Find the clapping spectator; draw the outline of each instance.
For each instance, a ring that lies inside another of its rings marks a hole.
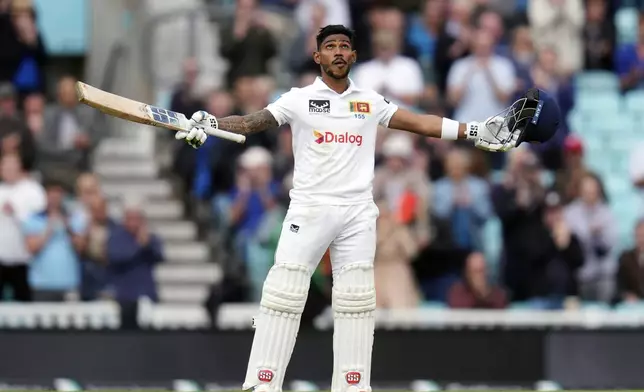
[[[232,23],[224,26],[221,33],[222,41],[221,53],[229,62],[228,85],[233,86],[238,78],[263,76],[268,74],[268,63],[277,53],[277,46],[260,13],[255,0],[238,0],[236,4],[235,14]]]
[[[377,241],[375,261],[375,280],[377,295],[377,307],[396,309],[416,307],[420,301],[420,293],[410,265],[412,259],[418,251],[418,242],[411,231],[397,219],[395,212],[390,209],[388,202],[382,201],[378,203],[380,213],[377,223]]]
[[[504,285],[510,292],[513,300],[525,300],[530,296],[533,277],[530,273],[531,267],[526,258],[540,253],[543,244],[535,238],[543,230],[542,217],[545,189],[541,182],[541,167],[537,158],[531,150],[524,148],[519,148],[511,153],[504,179],[502,183],[495,186],[492,192],[492,200],[494,209],[502,224],[503,242],[503,273]]]
[[[635,247],[622,253],[619,259],[619,266],[617,278],[618,288],[618,300],[628,302],[636,302],[644,300],[644,220],[639,220],[635,229]]]
[[[481,250],[483,245],[482,234],[483,225],[492,214],[492,209],[488,184],[483,180],[470,175],[470,156],[466,150],[454,149],[448,153],[445,164],[446,176],[435,183],[432,207],[435,215],[439,218],[449,220],[451,225],[453,238],[458,247],[465,250]]]
[[[89,164],[89,153],[96,141],[96,136],[91,128],[92,118],[92,109],[85,105],[79,105],[75,89],[75,78],[67,76],[58,80],[57,103],[45,111],[45,128],[37,139],[39,154],[39,169],[46,178],[58,178],[68,187],[72,188],[79,173],[86,170]]]
[[[0,299],[2,298],[6,287],[11,287],[13,291],[13,299],[20,301],[31,301],[32,295],[28,280],[28,266],[31,256],[27,248],[22,230],[22,225],[29,217],[44,210],[46,205],[46,196],[43,188],[37,181],[33,180],[23,168],[19,156],[14,155],[5,155],[0,158],[0,216]]]
[[[246,246],[248,239],[254,235],[261,222],[265,212],[272,209],[276,204],[280,189],[280,184],[273,180],[272,171],[272,158],[268,150],[260,147],[251,147],[239,157],[236,184],[229,192],[215,197],[214,202],[215,214],[219,221],[220,228],[229,232],[236,254],[240,259],[245,260]]]
[[[559,70],[563,75],[569,75],[582,69],[584,52],[583,41],[584,15],[584,6],[582,0],[547,0],[543,1],[529,1],[528,16],[537,48],[552,47],[560,57]]]
[[[385,158],[384,164],[378,167],[375,172],[373,191],[375,200],[381,200],[399,223],[412,226],[412,232],[415,238],[423,246],[428,244],[430,236],[429,229],[430,181],[422,169],[410,167],[414,156],[414,147],[410,136],[403,134],[392,134],[384,142],[382,151]]]
[[[617,268],[616,249],[618,242],[617,222],[607,202],[606,195],[600,180],[596,175],[587,172],[581,182],[580,196],[578,200],[574,201],[565,210],[566,220],[572,231],[579,239],[583,248],[584,256],[584,263],[579,273],[580,295],[586,300],[608,302],[612,300],[614,292],[614,281]]]
[[[616,36],[615,26],[608,13],[608,1],[604,0],[588,0],[586,3],[586,20],[584,27],[585,70],[593,70],[597,69],[609,71],[613,70],[613,65],[614,51]]]
[[[107,273],[108,257],[107,249],[110,230],[115,224],[109,216],[107,202],[101,195],[95,195],[85,203],[86,215],[85,220],[85,231],[83,234],[83,239],[82,252],[80,256],[82,265],[81,272],[82,278],[80,292],[81,299],[84,301],[90,301],[110,295],[107,291],[108,277]]]
[[[516,74],[511,61],[504,57],[494,54],[494,40],[491,34],[485,30],[478,29],[473,40],[472,55],[457,61],[450,70],[448,78],[448,97],[450,104],[455,108],[454,119],[463,122],[473,121],[478,118],[487,118],[503,111],[507,106],[509,100],[514,92],[516,85]]]
[[[501,309],[507,307],[507,295],[503,289],[491,283],[489,279],[485,257],[482,253],[476,252],[467,257],[464,276],[463,280],[456,283],[451,287],[448,296],[448,305],[452,308],[475,309],[475,308],[492,309]]]
[[[391,99],[395,99],[407,105],[413,106],[417,105],[424,91],[424,84],[422,70],[416,60],[402,55],[401,50],[402,39],[393,31],[381,30],[374,33],[372,37],[374,59],[356,66],[352,77],[359,87],[374,90]]]
[[[122,224],[111,225],[107,243],[107,262],[109,285],[115,299],[121,306],[123,328],[131,328],[137,325],[136,317],[138,309],[137,305],[140,298],[146,297],[153,301],[158,301],[158,295],[153,273],[155,266],[164,259],[161,239],[151,231],[143,215],[140,204],[129,201],[126,206]]]
[[[64,301],[67,295],[78,290],[80,283],[80,268],[78,253],[83,250],[83,239],[81,234],[85,229],[83,220],[76,218],[66,210],[64,205],[65,191],[61,185],[53,182],[45,185],[47,197],[47,205],[45,210],[30,217],[23,225],[23,231],[26,237],[26,245],[32,256],[31,264],[29,270],[29,279],[34,301],[39,302],[59,302]]]
[[[578,295],[577,274],[583,263],[583,253],[580,241],[567,222],[565,217],[561,198],[557,193],[549,192],[544,199],[543,218],[542,225],[536,229],[531,239],[534,243],[533,253],[526,253],[521,261],[528,278],[524,283],[524,287],[526,298],[530,299],[534,306],[552,309],[558,309],[562,307],[566,298]]]

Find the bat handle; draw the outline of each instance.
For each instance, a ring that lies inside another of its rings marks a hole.
[[[243,135],[225,131],[210,127],[205,127],[205,132],[209,135],[224,139],[238,143],[242,144],[246,142],[246,137]]]

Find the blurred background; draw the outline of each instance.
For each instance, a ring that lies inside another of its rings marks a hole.
[[[190,115],[201,108],[219,117],[258,111],[293,86],[309,85],[319,72],[311,57],[319,27],[341,23],[356,30],[358,59],[350,77],[360,86],[373,89],[406,108],[467,121],[481,120],[499,112],[530,87],[537,87],[557,98],[565,120],[553,141],[506,153],[489,154],[464,143],[430,139],[379,128],[374,196],[380,210],[375,268],[379,309],[374,357],[374,385],[431,390],[469,384],[554,389],[560,386],[592,388],[644,387],[639,364],[644,353],[644,159],[644,1],[629,0],[0,0],[0,330],[0,385],[54,385],[61,390],[76,390],[82,385],[154,385],[186,391],[240,386],[252,338],[251,324],[273,256],[289,199],[293,164],[289,126],[250,136],[244,146],[211,137],[200,151],[175,141],[171,132],[111,118],[77,103],[74,86],[77,79],[111,92]],[[327,388],[331,373],[330,267],[327,253],[315,274],[289,375],[290,389]]]

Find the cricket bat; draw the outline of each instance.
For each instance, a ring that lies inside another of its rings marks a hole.
[[[176,131],[190,131],[190,122],[183,114],[132,100],[118,95],[107,92],[82,82],[76,82],[76,89],[79,101],[102,112],[115,117],[138,123],[166,128]],[[246,139],[244,135],[229,132],[210,127],[205,127],[205,132],[209,135],[232,141],[239,143],[244,143]]]

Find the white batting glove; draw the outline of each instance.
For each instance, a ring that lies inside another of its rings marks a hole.
[[[192,116],[189,122],[190,126],[190,131],[178,131],[175,135],[176,140],[184,140],[195,149],[201,147],[206,142],[208,135],[203,128],[208,127],[218,128],[216,118],[205,111],[197,111]]]
[[[473,122],[467,124],[467,136],[468,140],[473,140],[476,147],[482,150],[496,152],[504,152],[516,147],[519,136],[519,132],[511,133],[507,126],[506,118],[502,116],[489,117],[485,122]]]

